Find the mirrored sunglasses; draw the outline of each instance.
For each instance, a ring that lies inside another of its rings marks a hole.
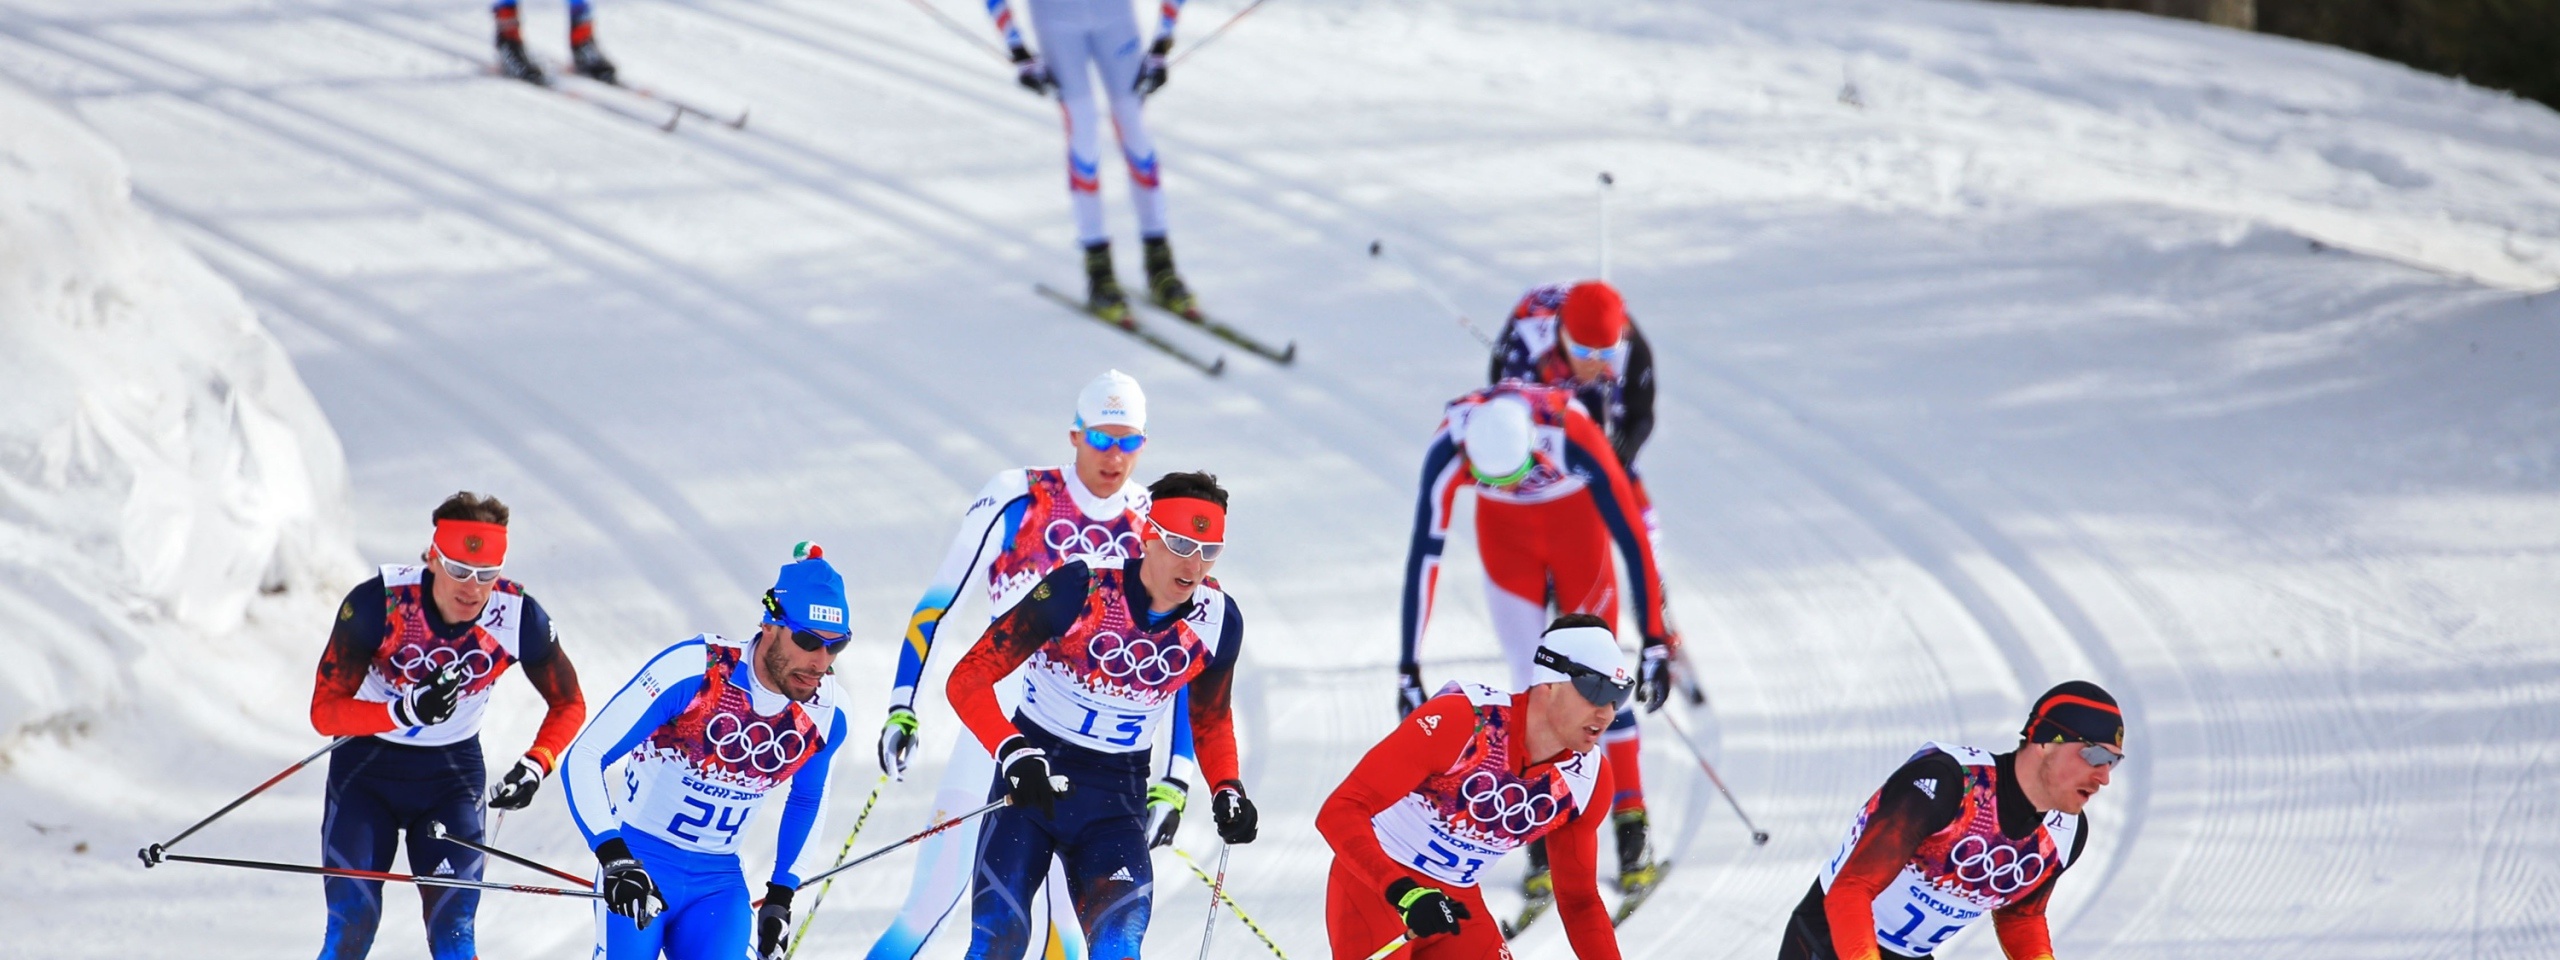
[[[444,556],[439,551],[436,555],[441,571],[447,578],[457,581],[476,581],[482,583],[492,583],[500,577],[503,565],[475,566],[458,562]]]
[[[1614,364],[1627,348],[1624,341],[1612,346],[1595,348],[1583,346],[1566,337],[1560,338],[1570,358],[1581,361],[1604,361]]]
[[[1178,556],[1187,558],[1196,557],[1210,561],[1218,560],[1223,550],[1223,542],[1206,542],[1165,531],[1160,524],[1157,529],[1160,537],[1168,549]]]
[[[1632,680],[1622,683],[1612,676],[1598,671],[1541,647],[1536,652],[1533,658],[1536,664],[1566,675],[1576,691],[1588,702],[1595,706],[1622,707],[1632,695],[1634,684]]]
[[[2092,767],[2099,768],[2110,767],[2125,760],[2124,755],[2107,745],[2084,741],[2079,752],[2081,759]]]
[[[1114,437],[1100,428],[1087,427],[1084,431],[1084,438],[1087,445],[1097,452],[1110,452],[1115,448],[1126,453],[1135,453],[1145,444],[1147,437],[1142,433],[1134,433],[1124,437]]]
[[[794,627],[790,629],[790,635],[795,644],[801,649],[808,652],[817,652],[823,649],[831,653],[838,653],[849,643],[850,637],[846,634],[826,634]]]

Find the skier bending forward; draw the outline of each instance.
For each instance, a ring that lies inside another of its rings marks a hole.
[[[742,643],[707,633],[662,650],[610,700],[571,748],[562,778],[574,819],[600,862],[596,953],[598,960],[779,958],[783,953],[799,859],[823,828],[828,775],[833,754],[845,738],[844,695],[827,676],[848,639],[843,581],[815,545],[806,545],[801,558],[785,566],[764,599],[765,615],[753,641]],[[754,815],[787,780],[790,789],[778,831],[776,856],[763,905],[752,913],[737,847]],[[608,765],[628,760],[620,785],[605,779]]]
[[[1401,934],[1413,940],[1398,953],[1413,960],[1508,957],[1509,950],[1478,889],[1478,879],[1501,855],[1542,838],[1548,842],[1558,908],[1574,953],[1581,960],[1619,960],[1619,947],[1597,884],[1597,826],[1605,813],[1612,775],[1599,747],[1603,732],[1636,686],[1612,633],[1598,616],[1569,613],[1555,620],[1535,648],[1530,683],[1517,695],[1476,684],[1447,684],[1367,753],[1318,810],[1317,825],[1336,856],[1328,879],[1326,921],[1335,960],[1363,959]]]
[[[1206,473],[1175,473],[1153,483],[1142,555],[1125,561],[1084,558],[1062,564],[993,625],[953,670],[947,695],[972,734],[996,756],[1000,770],[988,795],[1012,801],[989,817],[974,881],[970,960],[1021,960],[1033,920],[1024,906],[1047,875],[1053,854],[1064,862],[1070,895],[1095,959],[1136,960],[1149,922],[1153,892],[1147,832],[1150,745],[1186,688],[1200,767],[1210,782],[1213,815],[1222,840],[1235,845],[1255,839],[1257,815],[1240,782],[1230,709],[1234,668],[1244,632],[1236,603],[1205,577],[1224,547],[1227,493]],[[1017,667],[1024,671],[1022,706],[1007,720],[994,688]]]

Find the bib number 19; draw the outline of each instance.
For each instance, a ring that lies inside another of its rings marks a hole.
[[[1888,931],[1879,927],[1877,935],[1880,940],[1912,955],[1926,956],[1947,939],[1963,929],[1965,924],[1950,924],[1941,926],[1925,940],[1915,943],[1911,938],[1929,918],[1913,905],[1906,903],[1901,906],[1908,915],[1907,921],[1897,930]]]

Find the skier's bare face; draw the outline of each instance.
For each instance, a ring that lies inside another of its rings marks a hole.
[[[1195,588],[1205,579],[1215,562],[1198,556],[1184,557],[1175,553],[1160,539],[1150,537],[1143,546],[1144,558],[1139,577],[1149,593],[1151,613],[1164,613],[1190,598]]]
[[[485,583],[473,578],[453,578],[444,573],[440,555],[431,550],[427,565],[431,593],[437,608],[437,614],[446,624],[459,624],[478,620],[494,587],[494,582]]]
[[[1535,685],[1530,690],[1529,704],[1532,723],[1531,753],[1538,760],[1560,751],[1587,752],[1597,747],[1605,731],[1614,718],[1616,710],[1612,704],[1592,704],[1568,683],[1559,682]]]
[[[2077,815],[2082,812],[2087,802],[2111,781],[2112,766],[2093,765],[2081,756],[2086,744],[2067,742],[2058,744],[2036,743],[2022,745],[2018,751],[2017,767],[2022,789],[2037,809]]]
[[[1108,451],[1097,451],[1087,442],[1082,427],[1068,430],[1070,443],[1075,452],[1075,470],[1078,479],[1088,491],[1100,497],[1109,497],[1117,494],[1130,477],[1139,456],[1138,452],[1120,450],[1116,444]],[[1108,425],[1096,429],[1115,438],[1122,438],[1140,433],[1137,429],[1122,425]]]
[[[760,681],[768,688],[782,693],[793,700],[806,702],[812,699],[832,666],[837,653],[824,647],[814,651],[804,650],[793,640],[788,629],[775,624],[764,624],[761,629],[754,661]]]

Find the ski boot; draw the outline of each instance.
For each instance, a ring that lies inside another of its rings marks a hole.
[[[1116,278],[1108,240],[1088,245],[1085,249],[1085,266],[1088,277],[1088,297],[1085,308],[1095,316],[1114,323],[1127,324],[1129,320],[1129,307],[1125,296]]]
[[[1160,236],[1145,238],[1144,243],[1144,260],[1151,302],[1168,311],[1189,318],[1197,319],[1198,311],[1196,301],[1177,272],[1167,239]]]
[[[495,46],[497,71],[504,76],[536,84],[543,84],[547,80],[541,68],[531,60],[522,43],[515,7],[510,5],[497,8],[495,12],[496,27]]]
[[[1620,869],[1618,886],[1621,893],[1630,897],[1642,897],[1660,880],[1661,865],[1652,858],[1648,842],[1649,826],[1646,811],[1640,807],[1616,811],[1612,817]]]
[[[608,84],[618,84],[615,66],[603,53],[594,40],[592,20],[581,4],[573,12],[571,35],[572,70],[580,75]]]

